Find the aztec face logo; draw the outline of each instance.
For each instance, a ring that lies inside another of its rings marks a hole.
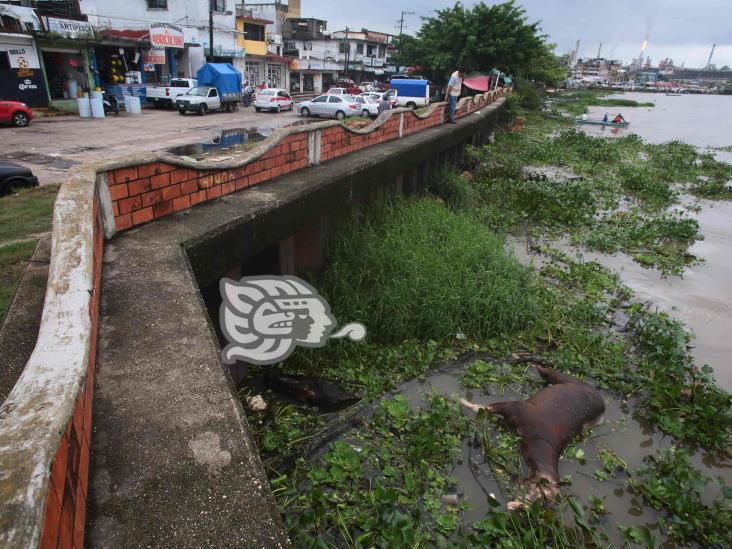
[[[321,347],[331,338],[347,337],[355,341],[363,339],[367,331],[361,323],[350,323],[335,334],[330,333],[337,323],[326,300],[310,285],[295,276],[254,276],[242,278],[239,282],[224,278],[220,282],[220,290],[223,300],[220,310],[220,326],[229,343],[222,351],[222,360],[229,364],[239,360],[260,365],[274,364],[287,358],[294,350],[296,346]]]

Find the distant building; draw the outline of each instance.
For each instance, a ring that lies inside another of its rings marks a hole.
[[[393,40],[393,35],[363,29],[356,31],[351,29],[333,32],[331,38],[339,43],[336,61],[342,63],[347,75],[358,82],[365,81],[372,81],[377,77],[382,76],[387,72],[393,72],[394,68],[389,66],[389,61],[394,51]]]
[[[242,73],[244,81],[253,86],[258,86],[264,81],[267,86],[290,89],[288,66],[290,59],[280,54],[282,48],[271,50],[266,31],[267,26],[273,24],[271,20],[254,17],[248,9],[240,7],[237,11],[236,24],[238,35],[238,43],[240,47],[246,50],[246,58],[238,63],[237,67]]]
[[[283,55],[292,58],[289,66],[290,72],[290,85],[292,91],[320,93],[328,88],[337,78],[339,72],[343,70],[343,65],[337,62],[339,45],[326,34],[327,22],[323,20],[308,18],[291,18],[284,21],[283,36]]]
[[[580,80],[596,82],[608,82],[616,80],[618,76],[618,72],[623,64],[619,61],[602,58],[586,58],[578,60],[574,67],[572,75],[575,80]]]

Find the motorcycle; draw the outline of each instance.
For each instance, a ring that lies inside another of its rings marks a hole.
[[[242,103],[244,107],[249,107],[252,103],[256,94],[255,88],[251,86],[247,86],[244,90],[243,96]]]
[[[117,115],[119,114],[119,102],[116,96],[105,91],[102,97],[104,113],[106,114],[113,113]]]

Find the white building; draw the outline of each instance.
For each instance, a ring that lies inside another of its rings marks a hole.
[[[166,23],[182,28],[184,40],[184,48],[165,48],[175,52],[168,52],[169,66],[171,75],[193,76],[210,55],[209,22],[209,0],[78,0],[82,13],[86,14],[91,25],[97,28],[131,32],[148,30],[151,23]],[[237,45],[235,0],[211,0],[214,8],[213,23],[213,60],[217,62],[231,62],[244,57],[245,51]]]

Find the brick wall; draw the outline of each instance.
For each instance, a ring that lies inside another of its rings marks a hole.
[[[298,169],[308,166],[308,135],[310,131],[305,125],[300,132],[289,135],[259,158],[240,168],[209,171],[183,168],[160,162],[122,168],[106,172],[117,232],[122,231],[141,224],[274,178]],[[353,132],[340,125],[320,129],[320,161],[324,162],[367,147],[399,138],[400,118],[403,116],[402,135],[409,135],[440,124],[446,119],[445,108],[436,108],[424,118],[411,112],[395,113],[379,127],[367,133]],[[458,117],[464,116],[479,109],[502,94],[494,93],[486,100],[482,96],[476,101],[463,99],[458,108]]]
[[[40,544],[41,549],[83,549],[86,517],[86,507],[89,473],[93,387],[95,367],[97,324],[99,305],[104,236],[98,209],[98,202],[94,200],[93,216],[94,220],[93,227],[94,243],[93,264],[94,274],[92,292],[89,299],[89,308],[91,323],[91,334],[88,371],[71,418],[67,425],[52,465]]]
[[[107,178],[117,230],[121,231],[190,207],[204,201],[219,197],[307,166],[308,162],[307,133],[299,133],[289,136],[261,157],[241,168],[217,171],[201,171],[177,167],[162,163],[149,164],[118,169],[107,173]]]

